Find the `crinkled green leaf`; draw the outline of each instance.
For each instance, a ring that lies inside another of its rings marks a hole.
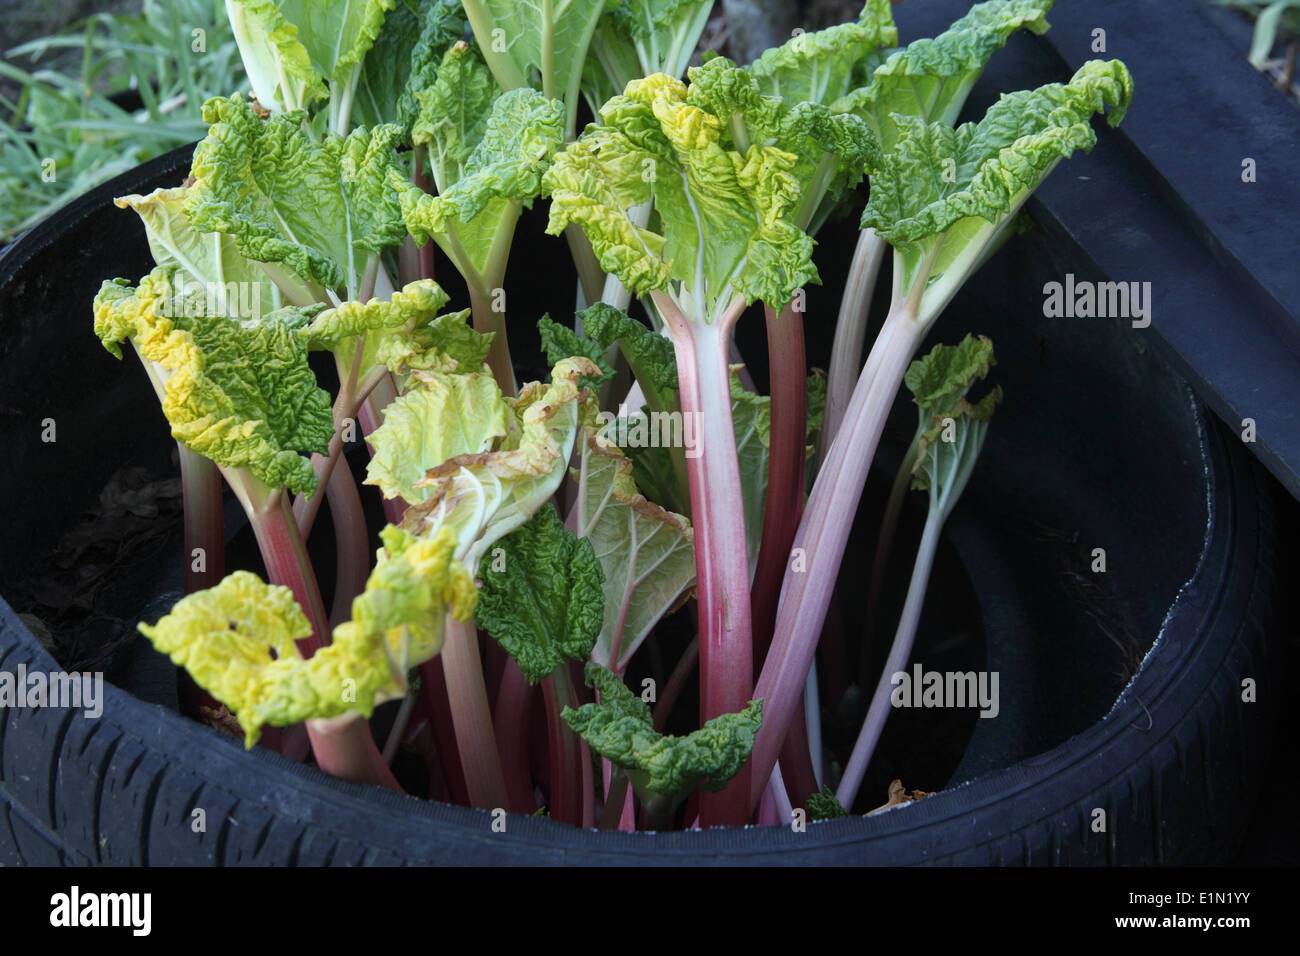
[[[597,303],[580,312],[585,333],[604,350],[617,342],[633,370],[636,378],[644,390],[653,390],[663,394],[678,391],[676,356],[671,340],[617,309],[605,303]]]
[[[902,287],[911,289],[926,268],[930,277],[973,269],[985,249],[1057,163],[1077,150],[1090,150],[1097,138],[1090,124],[1091,114],[1106,112],[1111,126],[1120,123],[1132,97],[1132,77],[1120,61],[1090,61],[1078,70],[1069,83],[1003,95],[978,124],[968,123],[956,128],[895,114],[901,137],[872,177],[871,197],[861,223],[874,228],[901,254]]]
[[[405,234],[397,198],[386,186],[388,173],[394,170],[393,149],[402,132],[395,125],[355,130],[345,139],[329,135],[317,143],[301,130],[302,113],[280,114],[265,121],[238,96],[209,100],[202,109],[210,131],[196,150],[191,174],[195,180],[184,207],[196,230],[228,234],[246,258],[267,263],[282,263],[302,278],[329,288],[357,287],[369,256],[399,242]]]
[[[927,418],[936,411],[947,408],[967,392],[975,380],[985,378],[995,361],[992,341],[984,336],[976,337],[968,334],[957,346],[938,344],[927,354],[911,363],[905,374],[905,384],[913,394],[913,400]]]
[[[882,47],[894,47],[897,43],[897,30],[893,21],[890,0],[867,0],[858,19],[819,31],[799,34],[777,48],[768,50],[746,68],[759,83],[764,93],[779,97],[792,104],[802,102],[829,105],[850,91],[858,64]]]
[[[696,572],[692,529],[685,518],[645,499],[632,477],[633,464],[612,441],[612,436],[594,420],[586,424],[582,443],[575,531],[590,542],[604,572],[604,618],[593,659],[621,672],[656,623],[690,595]]]
[[[653,423],[657,416],[680,414],[676,357],[671,340],[605,303],[596,303],[581,313],[585,332],[604,349],[616,343],[647,400],[647,406],[627,411],[620,405],[620,419],[615,423],[614,434],[634,436],[641,423]],[[681,444],[666,445],[647,441],[630,443],[623,449],[632,462],[634,479],[648,498],[670,510],[684,513],[690,508],[685,484],[685,447]]]
[[[303,659],[294,641],[310,636],[312,627],[288,588],[268,585],[247,571],[234,572],[216,586],[185,597],[155,625],[141,624],[139,628],[155,647],[189,672],[195,681],[230,709],[245,730],[247,747],[254,745],[264,724],[285,726],[308,719],[338,717],[352,712],[368,718],[378,704],[405,696],[407,671],[440,653],[446,613],[466,620],[473,612],[477,592],[469,572],[452,557],[456,542],[451,533],[422,541],[389,526],[382,535],[385,546],[363,592],[353,601],[353,619],[335,629],[333,642],[309,659]]]
[[[270,487],[288,486],[289,490],[311,494],[318,481],[304,453],[324,453],[334,430],[328,393],[319,388],[308,362],[306,344],[300,333],[309,316],[290,306],[253,321],[243,322],[190,309],[171,294],[174,269],[158,267],[133,290],[123,279],[104,283],[95,300],[95,329],[107,346],[118,355],[117,343],[129,338],[163,386],[162,407],[177,440],[226,468],[246,469]]]
[[[418,103],[418,112],[412,127],[412,141],[427,148],[430,170],[439,193],[444,191],[459,181],[472,154],[484,137],[493,104],[500,95],[500,89],[475,48],[462,41],[450,46],[443,55],[433,84],[412,94]]]
[[[896,142],[899,133],[891,116],[896,113],[952,126],[970,91],[995,52],[1003,47],[1010,36],[1022,28],[1039,35],[1048,29],[1046,17],[1055,0],[990,0],[976,5],[939,37],[919,39],[891,55],[875,72],[867,85],[855,90],[836,103],[836,109],[857,114],[869,123],[887,150]]]
[[[612,378],[615,371],[604,358],[603,348],[584,336],[579,336],[573,329],[550,320],[549,315],[544,315],[537,323],[542,350],[546,353],[549,364],[553,365],[565,358],[580,355],[591,360],[599,370],[599,375],[592,377],[585,377],[579,381],[582,387],[598,389],[600,385]]]
[[[604,602],[602,571],[589,541],[567,531],[554,506],[548,503],[524,524],[496,544],[504,553],[480,567],[481,586],[475,622],[507,651],[532,683],[537,683],[568,659],[585,663],[601,629]]]
[[[176,292],[184,293],[180,286],[198,285],[202,287],[207,312],[235,318],[259,318],[283,305],[278,290],[259,265],[243,256],[231,237],[217,233],[200,233],[183,212],[191,188],[156,189],[146,196],[128,195],[113,200],[119,208],[130,208],[139,215],[144,224],[152,255],[157,266],[173,267],[177,270],[171,277]]]
[[[431,489],[428,498],[408,509],[402,527],[423,537],[445,527],[454,530],[459,541],[456,555],[475,571],[492,544],[524,523],[553,495],[563,477],[578,429],[579,405],[592,399],[577,383],[583,376],[597,374],[597,368],[586,358],[576,357],[561,362],[553,369],[550,385],[532,381],[523,387],[517,397],[505,400],[510,410],[507,435],[487,451],[458,454],[431,468],[415,487]]]
[[[484,371],[453,375],[439,370],[413,373],[414,384],[385,408],[384,422],[368,436],[373,452],[367,471],[366,483],[378,486],[388,498],[400,497],[412,505],[426,500],[433,490],[418,486],[430,469],[458,456],[474,455],[490,450],[495,442],[508,435],[510,410],[492,376]]]
[[[1002,389],[996,387],[977,403],[968,402],[966,395],[975,382],[985,378],[995,362],[992,342],[987,337],[967,335],[957,346],[936,345],[928,354],[910,364],[904,382],[913,394],[919,413],[912,487],[919,490],[935,489],[934,500],[950,508],[961,491],[982,446],[988,423],[1002,398]]]
[[[722,317],[737,294],[747,301],[787,302],[796,290],[818,278],[811,260],[812,241],[792,220],[800,199],[798,182],[792,174],[798,157],[777,148],[754,144],[744,155],[724,148],[724,122],[688,101],[686,85],[662,73],[634,83],[602,108],[601,123],[589,126],[578,140],[559,154],[545,181],[552,200],[548,232],[558,234],[572,222],[583,227],[603,268],[636,294],[669,289],[690,322],[712,322]],[[654,198],[661,231],[640,226],[629,214],[630,208]]]
[[[314,65],[297,27],[284,16],[275,0],[226,0],[226,10],[253,93],[262,105],[273,112],[289,112],[310,107],[315,101],[327,98],[329,94],[321,73]]]
[[[355,125],[373,126],[388,122],[400,126],[408,137],[419,110],[418,93],[434,85],[445,50],[463,39],[467,26],[458,0],[399,0],[385,19],[382,30],[365,58],[353,105],[352,118]]]
[[[875,135],[864,121],[852,114],[837,113],[818,102],[802,102],[764,94],[757,78],[724,57],[715,57],[703,66],[691,69],[688,99],[725,122],[731,148],[744,152],[753,143],[761,143],[781,149],[797,158],[792,171],[801,195],[795,221],[806,230],[823,200],[835,201],[880,160]]]
[[[979,123],[967,123],[956,129],[910,117],[900,117],[902,137],[872,181],[872,197],[863,218],[863,225],[873,227],[892,243],[914,242],[943,231],[963,219],[978,216],[991,222],[1007,215],[1022,194],[1033,189],[1058,160],[1095,145],[1096,137],[1088,119],[1112,106],[1107,118],[1112,126],[1120,123],[1132,96],[1132,79],[1120,61],[1090,61],[1066,84],[1050,84],[1031,91],[1004,94]],[[932,175],[947,168],[949,175]]]
[[[807,799],[806,808],[809,820],[814,821],[826,820],[846,817],[850,815],[848,810],[841,805],[829,786],[824,786],[820,793],[811,794]]]
[[[566,707],[561,716],[595,751],[623,769],[643,802],[655,795],[668,798],[675,804],[686,798],[697,786],[712,793],[723,789],[748,760],[761,722],[762,700],[752,700],[742,712],[717,716],[684,738],[656,733],[649,706],[625,686],[617,674],[593,662],[588,664],[585,671],[588,683],[595,686],[600,696],[600,704],[585,704],[576,710]]]
[[[382,332],[415,327],[432,321],[438,311],[450,298],[433,279],[424,279],[409,283],[387,299],[373,298],[366,302],[353,300],[320,312],[304,331],[311,349],[330,350],[345,348],[363,334],[370,332]]]
[[[448,313],[413,329],[403,329],[400,334],[385,337],[377,350],[376,359],[401,377],[404,384],[409,373],[417,371],[470,372],[479,371],[487,358],[496,333],[478,333],[470,326],[471,311],[467,309],[456,313]]]
[[[440,194],[434,197],[407,183],[396,171],[390,174],[390,187],[400,202],[401,214],[411,235],[422,245],[432,236],[441,246],[471,285],[484,288],[504,265],[520,210],[541,192],[543,175],[550,166],[563,137],[560,105],[531,90],[515,90],[495,98],[480,141],[474,147],[455,183],[441,186]]]

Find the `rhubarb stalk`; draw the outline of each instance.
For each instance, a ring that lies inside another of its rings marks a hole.
[[[670,297],[657,291],[652,296],[672,335],[676,352],[682,413],[696,418],[700,438],[698,455],[687,460],[696,554],[701,686],[701,721],[744,710],[751,696],[753,667],[748,561],[742,494],[731,407],[728,361],[731,330],[744,307],[743,297],[736,297],[724,315],[713,323],[690,322]],[[700,813],[705,826],[747,822],[748,767],[742,769],[721,793],[703,795]]]

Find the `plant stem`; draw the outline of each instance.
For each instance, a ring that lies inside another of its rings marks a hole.
[[[805,550],[806,562],[787,571],[771,648],[753,695],[764,700],[763,725],[758,734],[752,760],[751,806],[756,807],[800,699],[865,482],[883,427],[908,365],[928,326],[918,321],[912,303],[904,300],[891,310],[863,370],[848,407],[841,432],[835,438],[808,501],[794,545]]]
[[[819,792],[822,784],[822,734],[819,687],[815,665],[809,671],[805,687],[804,704],[807,743],[813,775],[811,792]]]
[[[846,282],[836,326],[828,375],[826,400],[820,440],[819,463],[823,461],[838,431],[862,366],[862,356],[872,296],[888,245],[872,228],[866,228],[860,233]]]
[[[517,395],[517,385],[511,363],[504,312],[495,310],[493,306],[493,295],[489,288],[470,285],[469,289],[474,329],[481,334],[495,333],[487,360],[499,387],[506,396]]]
[[[461,622],[448,614],[446,621],[446,635],[441,655],[446,681],[448,701],[470,802],[474,806],[484,809],[506,808],[509,804],[501,762],[497,747],[479,653],[477,635],[473,622]]]
[[[380,257],[373,253],[368,256],[360,287],[357,294],[357,300],[363,302],[369,301],[374,296],[380,265]]]
[[[215,463],[192,450],[182,442],[177,442],[182,478],[184,517],[185,557],[185,590],[187,594],[217,585],[224,576],[224,536],[222,495],[223,487],[220,472]],[[201,558],[202,570],[195,570],[195,562]]]
[[[812,762],[807,707],[807,680],[799,699],[799,705],[793,713],[789,729],[781,749],[778,766],[790,800],[802,804],[809,794],[817,792],[816,775]]]
[[[471,805],[459,754],[448,695],[445,673],[441,657],[436,657],[420,666],[421,682],[421,693],[430,715],[429,722],[436,746],[438,760],[451,802],[464,806]]]
[[[183,485],[185,593],[189,594],[217,585],[224,576],[225,561],[221,474],[215,463],[195,452],[181,442],[177,442]],[[193,680],[185,668],[179,668],[177,688],[186,714],[198,720],[203,707],[217,708],[220,704]],[[195,564],[201,555],[203,569],[195,570]]]
[[[581,228],[575,224],[570,224],[564,231],[565,237],[569,244],[572,258],[578,273],[581,287],[585,302],[589,305],[599,301],[603,292],[605,276],[588,238]]]
[[[791,799],[788,795],[788,787],[784,780],[779,764],[773,770],[760,803],[760,816],[759,823],[768,823],[776,825],[788,825],[793,818],[793,807]],[[767,806],[767,819],[764,819],[763,805]],[[804,806],[802,801],[799,805]]]
[[[400,705],[382,751],[382,756],[386,764],[391,765],[401,744],[402,738],[415,706],[417,699],[416,694],[408,692]]]
[[[581,826],[589,829],[595,827],[595,792],[592,756],[588,745],[585,740],[579,738],[579,758],[581,770],[582,808]]]
[[[904,607],[890,652],[836,795],[842,806],[851,808],[890,711],[890,700],[894,674],[904,670],[910,656],[921,614],[928,582],[944,520],[943,510],[932,506],[928,516],[919,547]]]
[[[311,623],[314,631],[310,637],[298,642],[298,647],[306,657],[312,656],[318,648],[328,643],[331,631],[316,577],[296,522],[290,509],[288,495],[281,489],[275,489],[255,503],[249,514],[270,583],[288,587]]]
[[[370,735],[369,722],[354,713],[337,718],[307,720],[307,728],[317,765],[326,772],[339,779],[379,786],[399,792],[403,792]]]
[[[618,828],[623,812],[628,792],[628,777],[620,770],[615,770],[608,788],[599,823],[599,830],[613,830]]]
[[[699,652],[699,636],[693,638],[682,654],[670,675],[663,692],[659,697],[654,710],[654,728],[661,733],[674,706],[698,660]]]
[[[560,715],[564,706],[577,708],[578,702],[567,664],[561,663],[542,681],[547,717],[548,742],[550,753],[550,792],[548,796],[549,813],[552,818],[574,825],[581,825],[583,797],[581,787],[582,777],[577,736]]]
[[[803,314],[792,301],[779,311],[770,306],[764,306],[767,323],[771,399],[770,408],[771,419],[768,480],[761,542],[752,588],[753,639],[755,668],[760,667],[771,641],[782,579],[790,559],[790,550],[803,508],[807,427],[807,390]]]
[[[700,437],[698,455],[687,462],[695,537],[701,685],[701,721],[743,710],[750,698],[753,678],[748,557],[741,486],[731,407],[728,362],[729,333],[745,304],[738,296],[725,316],[712,324],[690,322],[668,296],[655,292],[654,300],[673,334],[683,415],[695,415]],[[750,815],[746,799],[749,785],[747,766],[719,793],[704,794],[701,799],[701,817],[706,826],[747,823]]]
[[[360,496],[352,471],[345,465],[333,469],[326,491],[330,507],[330,514],[335,533],[336,563],[336,578],[330,619],[332,624],[337,625],[350,619],[353,599],[364,590],[370,571],[370,540],[367,530]]]
[[[417,246],[413,238],[407,234],[399,248],[399,283],[402,287],[417,279],[435,279],[433,243],[426,242],[423,246]],[[411,182],[427,193],[431,192],[427,167],[426,146],[417,144],[413,150],[413,156]]]
[[[361,407],[373,390],[385,380],[391,381],[391,377],[384,367],[377,366],[369,370],[365,378],[359,380],[361,360],[365,343],[363,335],[356,347],[351,371],[345,377],[340,368],[342,384],[333,406],[334,430],[325,455],[313,454],[312,459],[313,468],[318,480],[317,490],[309,497],[301,495],[294,504],[293,509],[303,537],[308,537],[318,514],[322,498],[322,489],[328,489],[339,460],[342,456],[344,427],[348,421],[355,422]],[[364,524],[364,519],[353,516],[348,520],[359,520]]]
[[[357,410],[357,421],[364,436],[369,436],[383,421],[383,410],[397,398],[397,390],[391,374],[385,374]],[[395,526],[400,525],[408,504],[398,496],[393,498],[383,498],[382,503],[386,521]],[[367,444],[368,451],[373,455],[373,448]]]
[[[871,578],[867,595],[859,661],[859,685],[864,689],[870,684],[870,652],[874,637],[880,595],[883,588],[884,573],[901,513],[904,500],[913,478],[912,471],[917,456],[917,441],[915,437],[905,454],[895,477],[882,519],[872,566]]]
[[[528,732],[528,718],[536,691],[513,658],[507,658],[494,713],[494,726],[512,812],[531,813],[535,808],[532,778],[529,767]]]

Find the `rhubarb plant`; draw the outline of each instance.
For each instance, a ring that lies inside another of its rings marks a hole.
[[[914,480],[932,502],[893,656],[909,654],[941,529],[971,474],[998,394],[965,398],[992,363],[991,344],[976,336],[912,362],[936,319],[1009,233],[1027,198],[1062,159],[1095,144],[1094,115],[1119,123],[1133,95],[1123,63],[1091,61],[1066,82],[1003,96],[978,122],[954,125],[987,60],[1015,31],[1043,32],[1052,0],[987,0],[938,37],[901,46],[887,0],[868,0],[856,20],[796,38],[744,65],[697,47],[714,4],[700,0],[346,0],[227,0],[227,11],[253,88],[203,105],[207,129],[184,185],[118,200],[143,222],[156,267],[141,279],[105,281],[94,303],[96,332],[110,352],[136,351],[182,455],[188,548],[208,552],[207,572],[187,577],[187,597],[141,631],[232,713],[249,747],[260,741],[343,778],[401,790],[411,782],[395,752],[424,756],[417,784],[435,798],[623,830],[779,821],[795,805],[832,817],[850,807],[884,716],[874,701],[835,800],[821,784],[817,671],[811,669],[868,469],[900,385],[911,387],[922,416],[898,491]],[[814,235],[870,181],[859,250],[844,290],[829,381],[806,368],[804,289],[821,281]],[[577,269],[561,279],[578,306],[538,317],[541,294],[504,302],[520,222],[542,202],[550,235],[565,234]],[[733,331],[751,305],[766,312],[771,387],[761,395],[737,355]],[[242,504],[263,563],[224,570],[221,482]],[[886,246],[892,253],[892,308],[860,375],[865,310]],[[316,524],[329,520],[335,546],[332,596],[318,584]],[[536,323],[546,369],[510,354],[523,323]],[[382,752],[367,721],[388,704],[396,723]],[[698,665],[700,700],[675,708]],[[364,497],[382,502],[386,522],[368,524]],[[577,128],[584,96],[594,121]]]

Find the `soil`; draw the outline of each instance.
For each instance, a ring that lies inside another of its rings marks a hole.
[[[34,555],[26,576],[3,584],[5,599],[67,671],[110,670],[113,655],[137,639],[137,619],[122,607],[123,583],[138,574],[153,574],[176,540],[183,524],[180,477],[154,475],[141,466],[130,465],[115,473],[83,520],[59,540],[47,554]]]

